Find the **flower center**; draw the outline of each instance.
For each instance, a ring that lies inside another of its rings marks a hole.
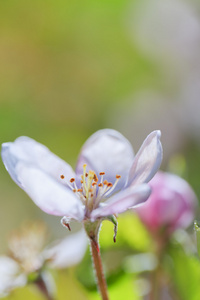
[[[120,175],[116,175],[116,179],[114,183],[115,184],[113,184],[104,179],[105,172],[100,172],[99,175],[100,179],[99,181],[98,177],[95,172],[91,170],[87,173],[86,170],[87,165],[85,163],[83,166],[83,175],[81,175],[80,188],[78,188],[76,183],[75,178],[71,178],[69,183],[67,183],[70,188],[71,188],[73,192],[77,194],[81,200],[85,205],[89,211],[91,211],[96,208],[97,208],[101,200],[107,197],[112,193],[121,177]],[[65,179],[64,175],[60,175],[61,179]]]

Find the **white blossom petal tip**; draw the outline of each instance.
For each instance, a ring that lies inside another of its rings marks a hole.
[[[92,221],[95,221],[97,218],[102,217],[108,216],[113,214],[117,214],[125,212],[128,209],[134,208],[137,205],[142,203],[146,201],[150,195],[151,191],[150,187],[146,184],[136,186],[132,186],[120,192],[112,197],[101,206],[96,209],[92,211],[91,216]]]
[[[114,193],[122,189],[125,185],[130,167],[134,158],[134,154],[133,149],[130,143],[122,134],[115,130],[111,129],[102,129],[93,134],[85,143],[82,148],[79,156],[76,169],[76,173],[79,178],[82,174],[83,170],[83,164],[87,164],[88,170],[93,170],[96,174],[100,181],[99,173],[104,172],[106,176],[106,180],[114,184],[116,175],[119,174],[121,177],[121,179],[117,186],[113,191]]]
[[[143,143],[137,154],[134,159],[132,166],[130,170],[128,181],[127,185],[146,183],[151,180],[159,168],[161,164],[163,155],[163,151],[162,146],[160,140],[161,135],[161,131],[159,130],[155,130],[149,134]]]

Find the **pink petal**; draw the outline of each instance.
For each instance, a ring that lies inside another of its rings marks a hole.
[[[15,172],[18,180],[21,184],[26,193],[27,193],[37,206],[47,213],[59,216],[63,216],[65,215],[80,221],[83,219],[84,212],[83,211],[83,206],[80,201],[71,190],[60,183],[41,170],[36,168],[33,166],[22,163],[18,163]]]
[[[149,134],[143,143],[136,156],[135,157],[134,161],[130,170],[128,182],[127,186],[134,184],[147,183],[155,174],[159,168],[161,164],[162,160],[162,146],[160,140],[161,132],[158,130]]]
[[[165,226],[169,227],[172,231],[179,227],[185,228],[191,223],[194,218],[194,213],[197,202],[198,202],[194,193],[192,189],[186,181],[179,177],[173,174],[161,172],[157,172],[153,179],[149,182],[152,192],[147,202],[142,206],[137,208],[136,211],[141,219],[149,230],[159,230]]]
[[[121,175],[121,178],[116,188],[113,192],[120,190],[125,184],[134,156],[133,150],[131,145],[127,139],[123,135],[116,131],[111,129],[104,129],[98,131],[91,136],[86,142],[83,146],[78,160],[76,171],[78,177],[80,177],[83,172],[83,164],[87,163],[87,170],[94,170],[98,177],[99,172],[105,172],[105,179],[110,182],[114,183],[116,179],[115,175]]]
[[[142,203],[147,200],[151,192],[150,187],[146,184],[141,184],[143,185],[136,186],[132,186],[118,193],[112,197],[101,206],[91,212],[91,220],[93,221],[99,217],[109,216],[108,215],[121,213],[134,206],[135,206]]]
[[[70,178],[75,177],[74,172],[70,165],[51,152],[48,148],[32,139],[31,138],[22,136],[18,138],[12,143],[4,143],[2,146],[2,158],[5,165],[13,180],[18,184],[15,172],[15,166],[18,161],[22,161],[33,164],[53,177],[64,184],[67,180],[69,183]],[[66,179],[62,180],[60,177],[60,175],[64,175]]]

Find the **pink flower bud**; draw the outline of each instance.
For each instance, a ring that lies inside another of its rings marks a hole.
[[[154,177],[149,183],[152,190],[152,192],[149,198],[145,204],[135,209],[137,212],[141,220],[145,225],[151,233],[157,233],[165,229],[169,235],[178,228],[185,228],[190,225],[190,224],[194,218],[194,213],[195,207],[197,202],[196,197],[192,189],[186,181],[179,177],[170,173],[158,172]]]

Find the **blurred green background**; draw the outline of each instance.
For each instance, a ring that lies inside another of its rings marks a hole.
[[[200,197],[200,180],[199,176],[200,154],[200,13],[200,3],[194,0],[114,0],[99,1],[91,0],[82,1],[54,0],[0,0],[0,143],[11,141],[22,135],[27,135],[46,145],[55,153],[75,167],[77,156],[84,141],[96,130],[107,127],[117,129],[131,141],[136,152],[147,135],[153,130],[158,129],[162,130],[162,140],[164,151],[162,169],[175,172],[187,179],[195,190],[196,194]],[[47,215],[38,209],[21,189],[12,181],[1,162],[0,175],[1,204],[0,215],[1,224],[0,229],[0,254],[7,250],[7,237],[9,232],[20,225],[24,219],[43,219],[51,228],[53,237],[65,236],[66,232],[60,225],[59,218]],[[80,227],[76,224],[72,224],[75,229]]]

